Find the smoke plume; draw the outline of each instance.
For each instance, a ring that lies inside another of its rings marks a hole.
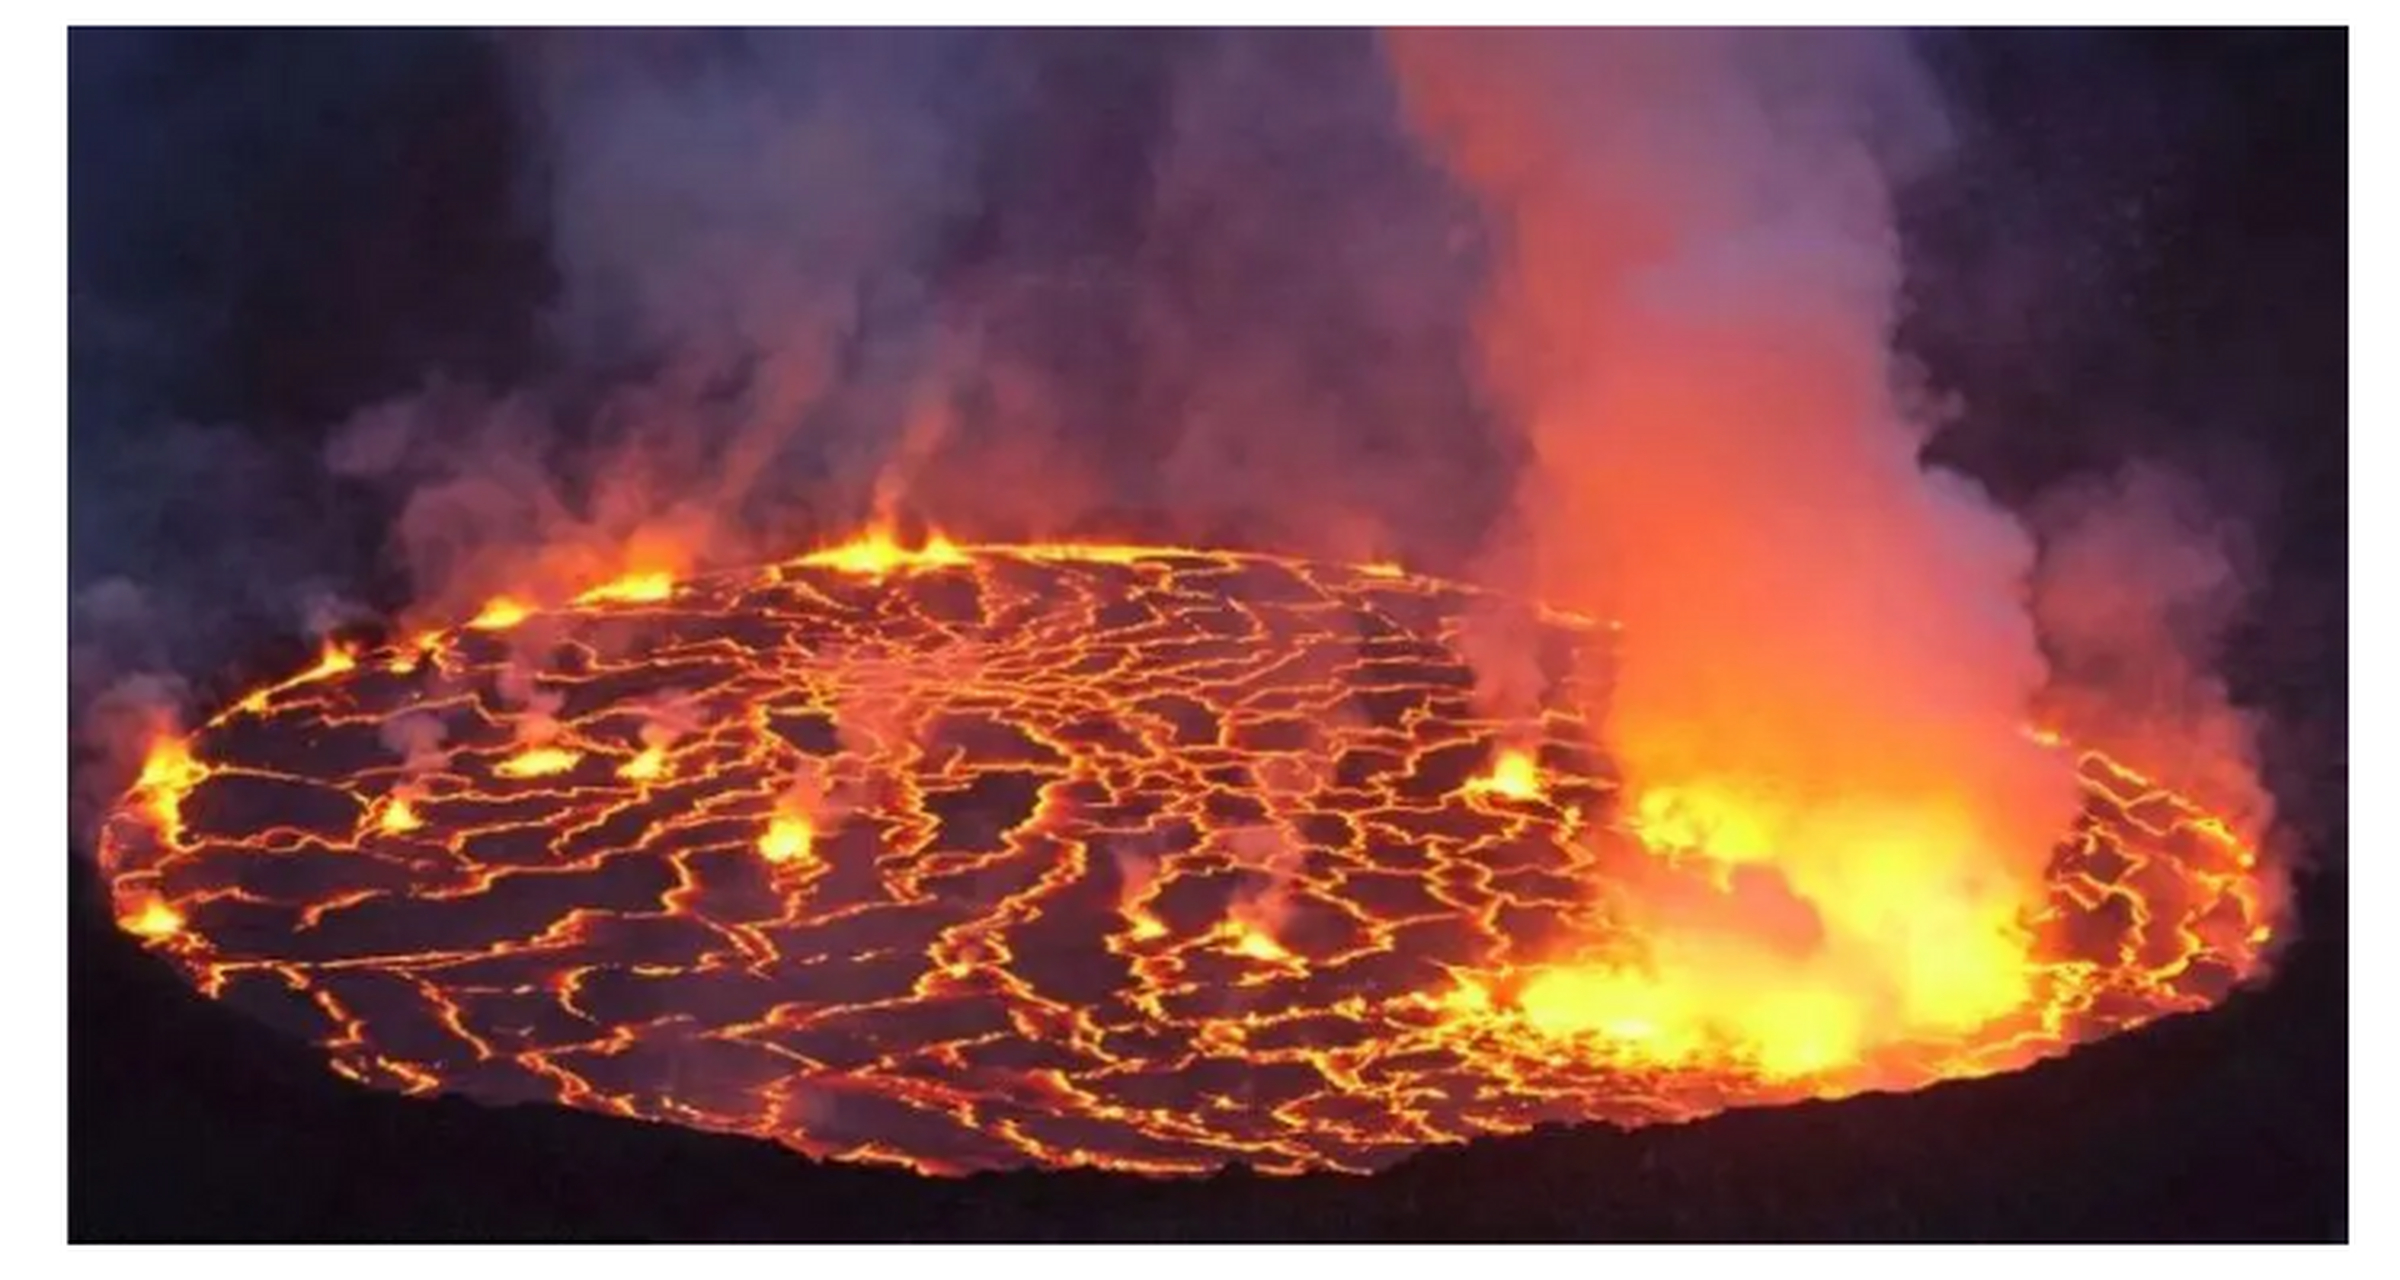
[[[2072,760],[2025,733],[2050,674],[2029,593],[2035,539],[1967,478],[1922,462],[1932,426],[1891,347],[1903,279],[1892,188],[1939,154],[1940,111],[1901,41],[1869,34],[1616,33],[1403,34],[1390,41],[1415,123],[1487,210],[1502,246],[1479,323],[1482,381],[1532,456],[1483,571],[1551,603],[1621,621],[1620,659],[1602,722],[1647,842],[1770,873],[1780,892],[1699,899],[1730,918],[1720,934],[1679,918],[1656,975],[1664,989],[1708,988],[1741,1033],[1805,1059],[1888,1037],[1976,1024],[2020,999],[2025,941],[2014,932],[2078,803]],[[2100,558],[2129,545],[2085,539],[2053,561],[2047,580],[2066,649],[2148,661],[2163,651],[2158,628],[2092,612],[2084,587],[2132,567]],[[1692,897],[1636,888],[1628,911],[1681,915]],[[1796,936],[1784,905],[1795,898],[1816,914]]]
[[[228,427],[174,426],[98,465],[78,456],[76,695],[119,775],[182,695],[168,674],[222,663],[240,631],[213,602],[291,627],[348,617],[322,602],[373,597],[404,626],[456,623],[499,595],[542,604],[619,576],[777,559],[875,523],[936,524],[962,540],[1082,536],[1240,545],[1456,572],[1622,625],[1620,666],[1599,717],[1648,840],[1734,865],[1729,894],[1634,878],[1629,910],[1673,918],[1696,950],[1655,960],[1694,983],[1760,989],[1756,1014],[1869,1038],[1966,1022],[2009,1002],[2014,922],[2077,805],[2071,761],[2024,732],[2046,717],[2107,735],[2263,822],[2241,719],[2212,675],[2239,554],[2190,491],[2151,472],[2054,496],[2029,526],[1921,455],[1937,423],[1892,344],[1904,286],[1894,192],[1942,161],[1946,124],[1929,82],[1898,36],[1716,33],[803,33],[522,34],[480,42],[510,144],[495,223],[537,228],[545,286],[514,304],[533,340],[509,362],[436,351],[306,398],[305,448]],[[1542,690],[1529,639],[1496,614],[1466,639],[1494,715],[1525,720]],[[155,343],[122,315],[79,303],[78,346],[136,366]],[[109,400],[78,394],[78,417],[183,422],[105,360]],[[533,655],[511,702],[539,713]],[[361,582],[397,569],[398,599]]]

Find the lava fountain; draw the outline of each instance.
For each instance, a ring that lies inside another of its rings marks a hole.
[[[2082,814],[2057,840],[2041,908],[1956,945],[1957,981],[2008,999],[1921,1035],[1877,1033],[1854,993],[1662,964],[1682,940],[1622,903],[1626,884],[1755,902],[1774,887],[1621,793],[1585,714],[1606,706],[1612,627],[1383,565],[1343,566],[1235,551],[1063,545],[907,547],[877,536],[766,568],[687,579],[639,574],[549,606],[501,599],[464,624],[367,651],[331,649],[313,669],[239,699],[190,736],[162,740],[98,841],[120,922],[208,994],[321,1045],[334,1071],[380,1088],[564,1105],[773,1139],[815,1155],[947,1172],[1041,1164],[1188,1174],[1240,1161],[1268,1171],[1374,1170],[1418,1148],[1562,1120],[1636,1124],[2015,1068],[2107,1032],[2209,1004],[2261,968],[2273,901],[2251,846],[2223,822],[2100,753],[2079,754]],[[1532,724],[1481,717],[1461,627],[1518,608],[1540,641],[1542,713]]]

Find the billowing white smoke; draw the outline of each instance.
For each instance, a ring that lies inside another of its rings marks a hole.
[[[1482,379],[1533,457],[1486,571],[1555,604],[1619,620],[1625,629],[1605,730],[1646,836],[1765,876],[1765,891],[1712,895],[1638,892],[1629,909],[1669,924],[1655,981],[1731,1033],[1764,1041],[1797,1065],[1892,1037],[1975,1024],[2022,998],[2024,941],[2014,930],[2078,804],[2071,762],[2024,733],[2047,671],[2028,604],[2034,540],[1967,480],[1920,464],[1929,428],[1908,397],[1890,346],[1902,274],[1891,214],[1892,166],[1919,163],[1941,139],[1941,120],[1897,37],[1835,33],[1403,33],[1390,46],[1423,137],[1482,202],[1503,247],[1481,320]],[[1712,902],[1716,928],[1689,914]]]

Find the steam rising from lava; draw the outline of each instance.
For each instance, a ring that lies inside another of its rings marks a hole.
[[[1629,876],[1622,910],[1655,923],[1666,943],[1644,975],[1562,976],[1556,1003],[1601,1024],[1630,1008],[1789,1054],[1844,1056],[1895,1036],[1970,1027],[2021,1002],[2032,909],[2056,831],[2075,809],[2072,769],[2022,731],[2048,674],[2028,595],[2036,541],[1967,478],[1920,462],[1931,429],[1890,349],[1903,274],[1891,212],[1891,164],[1921,161],[1941,121],[1904,48],[1892,36],[1713,33],[1402,33],[1390,42],[1418,126],[1498,222],[1503,248],[1479,329],[1485,383],[1527,433],[1533,458],[1481,574],[1559,606],[1618,619],[1624,628],[1605,732],[1648,844],[1682,874]],[[2059,646],[2147,663],[2169,652],[2141,615],[2147,576],[2105,539],[2073,541],[2049,566]],[[1486,690],[1503,714],[1520,686],[1503,665]],[[2205,744],[2217,773],[2248,758],[2222,736]]]
[[[927,518],[973,542],[1103,536],[1407,564],[1620,625],[1613,685],[1593,704],[1641,847],[1595,853],[1594,906],[1655,944],[1643,955],[1555,954],[1513,1000],[1546,1029],[1648,1038],[1654,1058],[1728,1039],[1789,1075],[1973,1027],[2022,1006],[2053,848],[2080,808],[2075,761],[2028,730],[2092,739],[2259,835],[2268,817],[2247,740],[2195,635],[2224,625],[2236,575],[2178,483],[2147,473],[2055,499],[2030,526],[1919,456],[1935,426],[1891,345],[1903,285],[1893,189],[1940,154],[1940,110],[1900,41],[1873,35],[1411,33],[1384,38],[1224,35],[1150,44],[1008,36],[511,37],[560,290],[548,318],[561,366],[507,386],[449,378],[353,414],[322,453],[328,482],[383,503],[414,594],[395,620],[403,635],[466,624],[512,646],[501,688],[530,777],[553,768],[558,707],[541,694],[546,606],[650,599],[702,568],[776,561],[872,525],[843,572],[945,555],[899,532]],[[1497,610],[1460,638],[1504,743],[1470,795],[1530,799],[1546,785],[1536,630]],[[175,659],[108,652],[141,602],[119,585],[85,598],[93,730],[127,781],[181,690],[146,673]],[[1275,950],[1297,855],[1264,831],[1233,836],[1254,959]],[[759,847],[779,863],[807,859],[847,816],[845,779],[800,776]],[[1146,896],[1181,849],[1115,849],[1125,912],[1147,931]],[[631,779],[709,729],[665,703],[647,712]],[[841,727],[886,751],[913,710],[867,691]],[[440,735],[405,731],[387,745],[411,777],[442,767]],[[403,787],[381,821],[414,822]]]

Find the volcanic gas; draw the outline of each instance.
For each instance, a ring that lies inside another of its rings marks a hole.
[[[1606,708],[1613,627],[1384,565],[1346,566],[1236,551],[1066,545],[907,547],[880,535],[757,570],[604,583],[552,604],[501,599],[464,624],[360,652],[336,648],[306,673],[238,699],[190,736],[163,739],[99,840],[121,923],[209,994],[314,1041],[343,1076],[393,1090],[560,1104],[777,1140],[811,1154],[949,1172],[1033,1164],[1180,1173],[1241,1161],[1265,1170],[1373,1170],[1418,1148],[1564,1120],[1636,1124],[2012,1068],[2163,1014],[2204,1007],[2258,969],[2273,923],[2254,851],[2225,823],[2098,752],[2077,754],[2083,813],[2056,841],[2039,910],[1985,924],[1919,905],[1951,935],[1917,955],[1944,970],[1906,988],[1972,993],[1946,1017],[1885,1018],[1872,990],[1708,966],[1655,905],[1678,896],[1738,902],[1796,957],[1823,943],[1826,901],[1797,894],[1733,840],[1742,816],[1624,802],[1590,717]],[[1540,717],[1503,723],[1481,714],[1463,629],[1510,609],[1539,637]],[[1908,888],[1911,832],[1862,832],[1860,893]]]

